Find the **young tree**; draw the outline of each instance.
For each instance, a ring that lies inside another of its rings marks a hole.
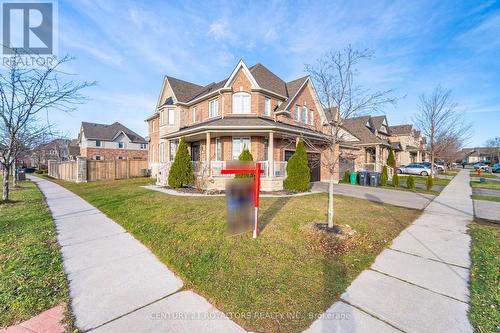
[[[288,161],[286,168],[287,174],[287,178],[283,181],[284,188],[290,191],[304,192],[309,190],[310,182],[310,170],[308,165],[307,154],[304,143],[304,142],[301,138],[297,145],[296,150],[293,154]]]
[[[424,94],[420,97],[420,102],[417,113],[414,118],[415,124],[429,140],[428,145],[431,158],[431,165],[434,166],[436,155],[440,151],[444,151],[449,149],[449,143],[454,141],[460,145],[470,138],[471,130],[471,124],[465,122],[462,113],[458,112],[456,103],[452,100],[451,91],[444,89],[438,85],[429,96]],[[444,140],[447,138],[453,138],[453,140]],[[437,144],[441,139],[442,145]]]
[[[387,165],[384,165],[381,173],[380,180],[380,184],[381,186],[385,186],[387,184],[388,178],[388,172]]]
[[[415,188],[415,180],[413,176],[411,175],[410,174],[407,178],[406,187],[409,189],[414,190]]]
[[[62,66],[73,59],[67,56],[52,63],[46,62],[44,66],[36,67],[23,67],[22,61],[18,61],[20,57],[16,52],[0,70],[0,164],[3,169],[3,178],[2,201],[8,200],[9,194],[9,181],[10,171],[19,153],[20,147],[26,146],[32,136],[37,135],[42,131],[46,131],[49,126],[46,119],[46,126],[42,121],[41,117],[55,110],[66,112],[72,111],[76,104],[82,103],[86,100],[80,93],[81,89],[96,84],[85,82],[81,83],[63,79],[67,74],[62,71]],[[35,128],[37,133],[31,133]],[[36,55],[29,55],[36,58]]]
[[[333,190],[334,179],[341,155],[339,147],[339,143],[347,138],[348,133],[341,127],[344,119],[382,111],[386,105],[395,103],[396,99],[391,96],[392,90],[378,91],[371,91],[356,84],[357,67],[361,61],[371,58],[372,54],[369,50],[356,51],[350,45],[343,50],[329,52],[317,61],[315,65],[306,65],[306,69],[313,81],[317,90],[322,107],[328,113],[331,130],[331,136],[326,145],[326,159],[322,159],[322,163],[327,169],[329,174],[328,217],[328,227],[333,229],[334,223]]]
[[[492,158],[493,160],[495,156],[497,162],[500,163],[500,136],[496,136],[498,137],[491,138],[486,141],[486,147],[490,148],[492,151]]]
[[[179,188],[186,185],[193,183],[194,179],[194,172],[192,163],[190,155],[188,151],[187,145],[185,141],[183,136],[180,141],[174,161],[170,169],[168,177],[168,185],[172,188]]]
[[[239,154],[238,160],[244,162],[252,162],[253,160],[253,156],[250,151],[246,148],[244,148],[240,155]],[[254,178],[254,175],[250,174],[236,174],[235,177],[236,178],[242,179],[249,178]]]

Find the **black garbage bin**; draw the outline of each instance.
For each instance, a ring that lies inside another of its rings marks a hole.
[[[365,186],[369,186],[369,172],[367,171],[362,171],[360,172],[359,173],[359,185]]]
[[[378,172],[370,172],[369,179],[370,177],[370,186],[376,187],[380,185],[380,173]]]

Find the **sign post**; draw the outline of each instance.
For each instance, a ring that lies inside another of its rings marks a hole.
[[[253,239],[257,238],[258,234],[258,216],[259,206],[260,184],[260,174],[265,172],[260,168],[260,163],[256,163],[255,169],[225,169],[221,170],[221,174],[225,175],[234,174],[251,174],[255,175],[254,180],[254,191],[253,195],[254,207],[255,212],[254,215],[254,220]]]

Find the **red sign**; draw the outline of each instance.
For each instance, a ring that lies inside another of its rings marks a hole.
[[[221,174],[225,175],[234,174],[251,174],[255,175],[254,180],[254,189],[253,198],[255,210],[255,215],[253,234],[253,238],[256,238],[258,235],[258,212],[259,206],[260,184],[260,175],[265,172],[260,168],[260,163],[255,163],[255,169],[227,169],[221,170]]]

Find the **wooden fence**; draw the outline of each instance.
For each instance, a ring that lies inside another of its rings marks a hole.
[[[125,179],[144,176],[143,170],[148,168],[148,164],[147,160],[104,160],[100,161],[94,160],[77,160],[79,161],[56,162],[49,163],[49,176],[59,179],[76,182],[78,177],[78,163],[83,163],[83,167],[80,168],[81,171],[86,164],[86,175],[84,171],[82,175],[80,175],[81,179],[77,181],[93,181],[106,180]]]
[[[77,175],[77,161],[64,161],[66,162],[50,163],[48,173],[51,177],[68,181],[76,181]]]

